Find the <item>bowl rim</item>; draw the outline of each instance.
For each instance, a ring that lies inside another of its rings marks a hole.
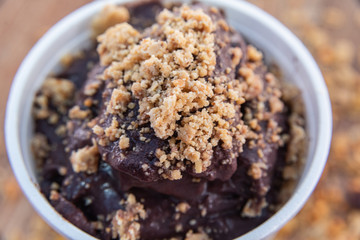
[[[300,63],[305,67],[306,71],[311,73],[312,77],[312,82],[315,87],[317,102],[323,104],[316,109],[319,113],[319,127],[317,131],[318,136],[316,146],[313,158],[317,160],[312,162],[307,172],[302,173],[303,181],[299,183],[295,191],[289,200],[272,216],[266,221],[249,232],[237,238],[238,240],[253,239],[263,239],[273,234],[295,216],[305,203],[311,194],[319,180],[327,160],[331,140],[332,128],[332,117],[330,100],[326,85],[320,70],[315,61],[307,49],[299,39],[279,21],[261,9],[245,1],[231,0],[222,1],[220,4],[217,0],[205,0],[206,3],[235,8],[240,13],[255,18],[270,29],[274,34],[279,35],[287,41],[298,58]],[[102,6],[107,3],[117,3],[126,2],[130,0],[110,0],[106,1],[95,1],[87,4],[79,8],[63,18],[47,31],[45,35],[37,42],[24,59],[19,68],[12,83],[6,107],[5,124],[5,141],[8,158],[16,178],[23,192],[32,205],[45,221],[49,224],[59,233],[71,239],[96,239],[78,228],[60,215],[50,204],[42,194],[38,185],[32,181],[22,155],[20,139],[19,120],[17,113],[21,111],[20,100],[21,96],[18,92],[24,84],[27,75],[31,70],[33,60],[44,54],[44,46],[48,46],[71,26],[74,21],[76,22],[92,13],[94,9]]]

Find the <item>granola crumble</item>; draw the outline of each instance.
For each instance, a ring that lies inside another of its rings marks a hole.
[[[127,240],[135,240],[140,239],[140,225],[138,221],[146,218],[146,212],[143,205],[141,203],[137,202],[135,197],[133,194],[129,194],[125,203],[125,210],[120,210],[116,211],[115,215],[112,221],[112,225],[113,235],[118,236],[122,239]]]
[[[90,174],[96,172],[98,168],[99,154],[97,144],[96,146],[96,142],[93,146],[86,146],[71,153],[70,160],[74,171],[77,172],[85,172]]]
[[[112,92],[111,98],[107,106],[107,113],[121,117],[129,106],[134,107],[133,98],[137,100],[139,105],[138,114],[139,124],[145,124],[149,122],[157,137],[168,140],[172,150],[172,154],[163,155],[158,164],[168,173],[162,176],[169,179],[178,179],[182,177],[181,171],[177,166],[187,160],[191,162],[195,173],[202,173],[210,166],[213,153],[213,148],[220,144],[223,149],[230,149],[235,143],[240,149],[245,140],[246,128],[241,127],[242,123],[237,123],[237,128],[232,127],[239,104],[245,103],[243,90],[244,86],[235,81],[225,84],[226,76],[212,82],[205,79],[212,76],[216,64],[214,31],[216,27],[211,18],[200,9],[193,10],[186,5],[172,11],[164,10],[160,13],[149,37],[145,38],[130,25],[126,23],[119,24],[109,29],[102,35],[98,37],[99,44],[98,51],[102,65],[109,65],[102,76],[103,80],[110,79],[118,85]],[[232,49],[234,67],[240,60],[242,54],[239,48]],[[217,23],[226,29],[225,23]]]
[[[92,23],[92,28],[94,32],[95,37],[96,36],[103,33],[106,29],[119,23],[125,22],[129,20],[130,16],[127,8],[121,6],[117,6],[112,4],[107,4],[101,11],[93,20]]]

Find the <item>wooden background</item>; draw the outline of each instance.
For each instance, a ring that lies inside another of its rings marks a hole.
[[[353,0],[249,0],[253,3],[264,9],[279,19],[301,38],[319,63],[329,88],[334,114],[334,136],[328,164],[319,185],[311,198],[297,217],[286,225],[275,239],[360,239],[360,96],[360,51],[358,46],[360,41],[360,1]],[[0,121],[0,240],[32,239],[36,240],[47,239],[62,239],[62,237],[53,232],[33,210],[20,191],[9,166],[7,159],[3,136],[3,122],[7,96],[15,72],[22,60],[33,45],[44,33],[51,26],[64,16],[90,0],[0,0]]]

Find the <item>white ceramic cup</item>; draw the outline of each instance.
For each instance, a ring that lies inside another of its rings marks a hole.
[[[330,144],[332,127],[332,121],[331,108],[327,89],[320,71],[312,56],[300,41],[286,28],[278,21],[260,9],[244,1],[234,0],[202,0],[207,4],[220,7],[225,10],[229,24],[244,35],[247,40],[264,51],[267,61],[276,63],[284,74],[284,78],[298,86],[302,93],[306,109],[307,128],[309,137],[309,146],[306,164],[300,180],[292,196],[278,212],[265,222],[246,234],[238,238],[238,240],[255,240],[268,239],[293,217],[302,207],[314,189],[320,177],[326,162]],[[107,3],[124,3],[130,0],[114,0],[112,1],[95,1],[80,8],[67,16],[51,28],[38,42],[31,50],[22,63],[13,81],[7,105],[5,124],[5,137],[9,160],[19,184],[29,201],[41,216],[59,233],[70,239],[82,240],[95,239],[73,225],[56,212],[39,190],[33,158],[30,149],[30,141],[33,134],[33,126],[31,110],[34,95],[46,77],[51,72],[58,72],[61,68],[59,62],[60,58],[64,55],[84,48],[89,42],[91,18]]]

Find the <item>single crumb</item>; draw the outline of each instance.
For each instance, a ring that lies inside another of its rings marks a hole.
[[[284,108],[284,104],[278,97],[272,96],[269,100],[270,109],[272,113],[275,113],[282,112]]]
[[[146,218],[146,212],[143,205],[141,203],[137,202],[135,197],[133,194],[129,194],[125,203],[125,210],[120,210],[116,211],[115,215],[112,221],[112,227],[113,235],[120,237],[123,240],[135,240],[140,239],[140,224],[138,221]]]
[[[190,209],[190,205],[189,204],[185,202],[183,202],[179,203],[176,207],[176,211],[181,213],[185,213]]]
[[[229,32],[230,28],[224,19],[222,19],[217,22],[217,23],[223,30],[227,32],[228,30]]]
[[[259,163],[255,163],[251,164],[250,169],[248,171],[248,175],[252,177],[255,180],[259,180],[262,176],[262,174],[263,170],[267,169],[267,168],[266,164],[262,162],[257,162]]]
[[[92,28],[95,36],[101,34],[107,30],[108,28],[120,23],[128,21],[130,17],[129,11],[124,7],[111,4],[107,4],[101,11],[93,20],[92,23]]]
[[[211,240],[211,238],[204,232],[195,233],[191,230],[189,231],[188,231],[186,235],[185,240]]]
[[[105,135],[103,134],[105,133],[103,128],[98,125],[95,125],[92,129],[94,133],[95,134],[99,136]]]
[[[241,49],[242,48],[236,47],[235,48],[231,48],[230,51],[231,56],[232,54],[232,68],[233,68],[239,64],[241,59],[243,55],[243,53]]]
[[[58,136],[62,137],[65,137],[67,132],[67,130],[66,125],[62,124],[63,125],[59,125],[55,130],[55,132]]]
[[[119,143],[119,148],[121,149],[125,149],[129,148],[130,144],[130,139],[124,135],[123,134],[120,138]]]
[[[97,172],[98,167],[99,155],[98,148],[96,144],[95,143],[92,147],[86,146],[82,148],[72,152],[70,159],[72,166],[73,170],[76,172],[85,172],[90,174],[93,173]]]
[[[114,114],[121,113],[125,111],[126,111],[127,107],[128,104],[131,99],[131,96],[124,86],[123,86],[118,89],[114,89],[111,96],[111,99],[108,105],[107,110],[109,113]]]
[[[74,56],[70,54],[65,54],[60,60],[60,61],[62,65],[62,66],[67,67],[69,67],[72,63],[74,59]]]
[[[253,217],[257,217],[261,216],[262,210],[264,208],[268,205],[264,197],[259,200],[257,199],[249,199],[245,205],[242,212],[242,216],[244,217],[248,217],[252,218]]]
[[[86,85],[84,90],[84,94],[88,96],[93,96],[98,90],[101,84],[101,82],[99,81],[95,82],[94,82]]]
[[[263,57],[263,54],[254,47],[255,46],[249,45],[247,48],[247,54],[250,61],[255,61],[253,62],[261,61]]]
[[[43,161],[48,155],[51,148],[48,143],[47,138],[46,136],[40,133],[38,133],[32,138],[31,143],[31,149],[33,153],[36,160],[39,161]]]
[[[79,106],[77,105],[76,105],[70,109],[69,112],[69,118],[72,119],[83,119],[87,118],[90,114],[90,111],[88,110],[81,110]]]
[[[59,200],[60,196],[59,192],[55,190],[51,190],[49,199],[53,201],[55,201]]]
[[[67,168],[65,167],[60,167],[58,170],[58,171],[61,176],[65,176],[67,173]]]

